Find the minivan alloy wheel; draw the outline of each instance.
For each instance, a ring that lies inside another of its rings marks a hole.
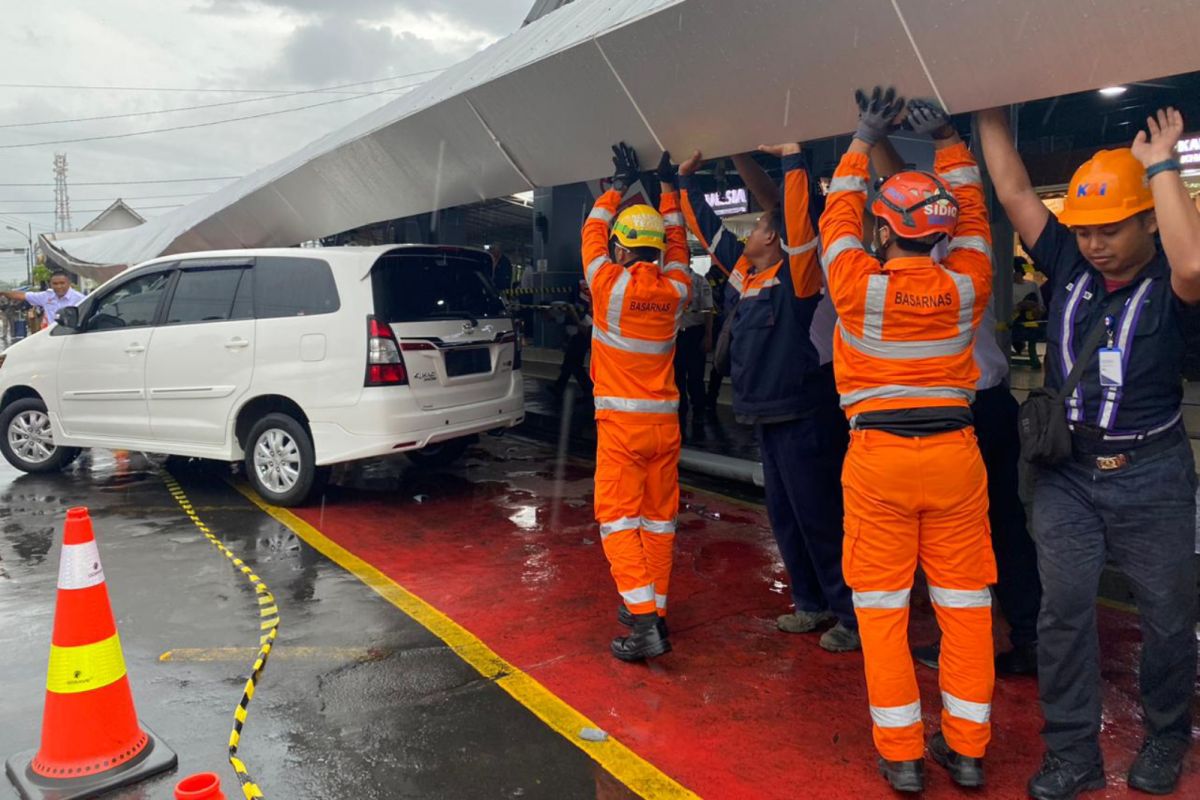
[[[50,421],[47,412],[34,409],[29,409],[17,414],[9,424],[7,432],[8,442],[11,449],[21,457],[32,464],[39,464],[48,460],[55,452]]]
[[[300,451],[296,442],[286,431],[276,428],[270,428],[260,435],[254,446],[253,463],[260,482],[273,492],[281,494],[293,488],[299,480],[302,466]]]

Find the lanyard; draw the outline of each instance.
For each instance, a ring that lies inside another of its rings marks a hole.
[[[1127,374],[1133,338],[1145,299],[1153,285],[1155,278],[1143,278],[1123,306],[1119,316],[1106,315],[1104,321],[1108,349],[1119,349],[1123,372]],[[1070,292],[1063,314],[1063,329],[1060,348],[1064,371],[1068,374],[1076,361],[1075,342],[1075,325],[1084,302],[1093,298],[1088,288],[1091,284],[1091,274],[1081,276],[1078,283],[1068,287]],[[1123,386],[1101,387],[1101,404],[1096,424],[1110,431],[1116,419],[1123,393]],[[1083,422],[1085,418],[1083,403],[1083,386],[1081,382],[1067,399],[1068,419],[1073,422]]]

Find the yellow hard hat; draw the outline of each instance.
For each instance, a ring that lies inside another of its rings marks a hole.
[[[613,225],[613,235],[622,246],[630,249],[648,247],[661,251],[665,251],[665,227],[663,217],[651,206],[637,203],[620,212]]]

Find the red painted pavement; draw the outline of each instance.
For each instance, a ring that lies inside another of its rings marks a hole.
[[[499,653],[669,775],[705,798],[860,798],[893,796],[876,773],[860,654],[832,655],[818,648],[817,637],[776,632],[773,621],[789,604],[764,510],[702,492],[684,491],[669,614],[674,652],[647,665],[626,665],[609,656],[608,642],[623,631],[614,619],[618,601],[592,518],[590,469],[570,462],[558,483],[548,449],[501,439],[454,474],[396,476],[390,467],[375,465],[353,479],[359,489],[331,488],[324,508],[299,509],[297,515],[457,621]],[[1134,677],[1139,638],[1135,615],[1101,608],[1106,685],[1104,731],[1110,789],[1086,797],[1127,798],[1124,775],[1142,735]],[[1024,798],[1024,783],[1040,763],[1040,716],[1033,679],[998,680],[994,703],[994,737],[987,761],[990,798]],[[940,709],[935,672],[918,666],[927,730],[937,730]],[[927,798],[965,796],[934,763],[927,762]],[[926,601],[915,601],[912,639],[927,641],[935,627]],[[1179,797],[1200,797],[1200,755],[1190,759]]]

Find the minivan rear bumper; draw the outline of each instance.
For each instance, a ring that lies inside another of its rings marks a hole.
[[[523,384],[520,371],[512,374],[512,392],[501,399],[433,411],[416,409],[410,396],[402,398],[397,394],[408,394],[406,387],[366,389],[357,404],[328,419],[310,419],[317,465],[326,465],[416,450],[432,444],[493,430],[515,427],[524,420]]]

